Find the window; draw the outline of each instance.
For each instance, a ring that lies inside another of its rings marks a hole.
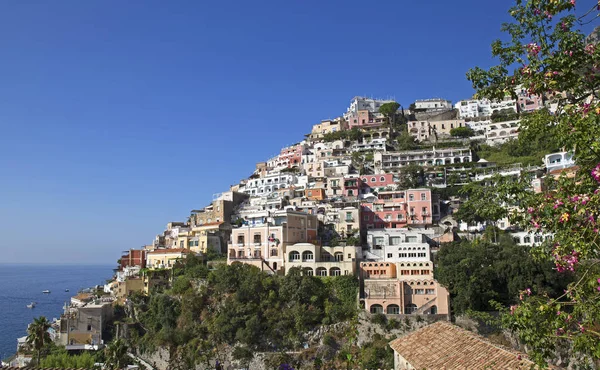
[[[425,292],[425,294],[431,295],[435,294],[435,289],[426,289]]]
[[[419,270],[411,270],[410,273],[411,271],[411,275],[419,275]]]
[[[373,183],[376,182],[376,178],[374,177],[372,177],[370,181]]]
[[[426,200],[426,193],[421,193],[421,200]]]
[[[415,294],[420,295],[425,294],[425,290],[423,289],[415,289]]]
[[[180,241],[180,248],[184,248],[184,241],[182,241],[184,240]]]
[[[410,271],[408,270],[401,270],[401,275],[409,275],[410,273]]]
[[[407,257],[407,253],[399,253],[399,258],[405,258]]]
[[[393,254],[392,253],[388,253],[387,256],[387,258],[392,258],[393,256]]]
[[[401,237],[397,236],[395,237],[390,237],[390,245],[400,245],[401,243]]]
[[[423,215],[427,215],[427,207],[422,207],[422,213]]]
[[[330,276],[340,276],[341,274],[341,270],[339,268],[335,267],[334,267],[330,269]]]
[[[385,177],[382,176],[380,179],[381,182],[385,182]]]
[[[418,257],[426,257],[426,253],[418,253]]]
[[[339,262],[343,261],[343,253],[341,252],[335,252],[334,257],[335,257],[335,261]]]
[[[302,261],[310,261],[314,260],[314,256],[312,251],[304,251],[302,254]]]
[[[409,201],[414,201],[414,195],[413,194],[409,194]]]
[[[525,236],[523,240],[524,243],[527,244],[531,243],[531,239],[530,236]]]
[[[289,261],[292,262],[296,262],[300,260],[300,253],[296,251],[291,251],[289,255]]]
[[[421,275],[427,275],[429,274],[429,270],[421,270]]]

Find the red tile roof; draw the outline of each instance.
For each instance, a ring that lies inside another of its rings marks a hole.
[[[523,354],[494,344],[478,335],[446,322],[438,322],[420,329],[390,342],[389,346],[416,369],[462,369],[466,370],[523,369],[530,369],[536,365]]]

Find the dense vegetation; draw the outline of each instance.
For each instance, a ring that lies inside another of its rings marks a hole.
[[[246,264],[219,265],[209,273],[193,257],[189,257],[187,262],[178,267],[174,273],[175,279],[171,289],[165,292],[156,292],[149,297],[138,296],[135,300],[142,330],[133,341],[142,348],[150,350],[162,346],[170,348],[173,366],[187,366],[220,358],[219,349],[225,346],[240,346],[236,353],[243,358],[245,351],[270,351],[274,352],[301,348],[305,340],[304,334],[319,326],[352,319],[356,314],[356,299],[358,291],[358,279],[353,276],[344,276],[324,278],[303,275],[299,269],[293,269],[285,276],[268,275],[257,268]]]
[[[599,287],[600,245],[598,241],[598,221],[600,206],[600,83],[598,67],[600,63],[600,49],[596,43],[587,39],[582,31],[582,26],[597,19],[600,9],[595,2],[576,12],[576,0],[549,0],[519,1],[510,10],[512,20],[501,27],[508,37],[492,42],[492,55],[497,58],[497,64],[488,69],[474,68],[466,75],[477,91],[477,96],[497,100],[502,99],[508,92],[515,99],[520,92],[541,97],[543,101],[555,103],[553,114],[544,108],[529,115],[521,122],[519,141],[524,140],[530,135],[547,135],[549,142],[530,143],[548,149],[560,147],[572,151],[578,167],[573,176],[562,176],[555,182],[548,176],[545,191],[540,193],[530,191],[531,183],[525,179],[497,189],[500,197],[516,210],[512,215],[513,221],[538,233],[553,233],[554,239],[532,250],[539,259],[553,261],[555,269],[563,274],[575,273],[578,277],[560,296],[554,297],[532,289],[522,293],[519,302],[509,308],[503,307],[502,326],[516,334],[521,342],[529,348],[534,359],[540,364],[555,356],[557,349],[569,347],[577,354],[580,368],[600,365],[600,310]]]
[[[491,300],[507,306],[518,302],[519,293],[528,288],[538,292],[542,292],[550,296],[557,296],[561,294],[571,280],[571,276],[561,276],[557,271],[552,269],[552,261],[536,261],[530,253],[530,247],[516,245],[510,234],[498,230],[495,235],[490,228],[482,238],[472,241],[465,240],[444,245],[437,254],[437,262],[436,277],[441,284],[447,287],[451,296],[451,303],[455,314],[459,314],[469,311],[491,311],[496,309]],[[497,238],[498,243],[493,242]]]

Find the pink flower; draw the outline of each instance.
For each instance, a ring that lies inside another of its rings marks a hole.
[[[534,208],[532,207],[528,207],[527,211],[530,215],[531,214],[534,212]]]
[[[531,296],[531,289],[530,288],[526,288],[525,292],[526,292],[528,296]]]
[[[561,313],[561,311],[557,311],[556,315],[559,316]]]
[[[516,305],[511,305],[510,308],[510,314],[513,315],[515,311],[518,306]]]
[[[600,164],[598,164],[591,172],[591,176],[598,182],[600,183]],[[596,189],[595,194],[597,194],[597,190],[599,189]]]
[[[570,2],[572,6],[575,6],[576,2],[576,0],[571,0]]]
[[[558,335],[563,335],[565,332],[563,328],[559,328],[556,333]]]
[[[578,325],[581,332],[582,333],[586,332],[585,331],[585,327],[581,324],[579,323]]]

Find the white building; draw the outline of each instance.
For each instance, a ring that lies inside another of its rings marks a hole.
[[[353,143],[351,147],[351,151],[356,152],[374,150],[382,151],[386,151],[386,138],[379,138],[377,139],[373,139],[369,141],[363,140],[363,142]]]
[[[419,150],[396,152],[376,152],[374,155],[374,162],[376,173],[391,172],[395,172],[401,170],[401,168],[410,164],[416,164],[422,166],[431,166],[461,163],[467,163],[472,161],[472,154],[470,148],[450,148],[438,149],[434,148],[430,150]]]
[[[559,169],[563,169],[571,167],[575,165],[575,162],[573,158],[573,154],[570,152],[556,152],[558,153],[553,153],[546,155],[544,159],[544,163],[548,172]]]
[[[430,247],[427,241],[433,234],[433,230],[423,230],[417,231],[413,230],[388,228],[386,229],[377,229],[369,230],[367,234],[367,241],[369,248],[369,252],[365,257],[368,259],[373,259],[388,262],[422,262],[431,260]]]
[[[273,174],[269,174],[263,178],[249,179],[245,186],[241,191],[250,195],[267,195],[279,189],[287,188],[296,183],[296,175],[289,173],[275,173]]]
[[[485,117],[490,116],[492,112],[491,108],[491,104],[489,100],[485,99],[477,100],[479,99],[472,99],[470,100],[464,100],[458,101],[455,105],[455,109],[457,109],[460,118],[466,118]]]
[[[396,102],[394,100],[386,99],[378,99],[356,96],[351,101],[350,105],[347,109],[346,113],[344,113],[344,119],[349,122],[351,117],[355,117],[358,115],[358,111],[365,110],[375,113],[379,111],[380,106],[386,103]]]
[[[436,111],[441,111],[448,110],[452,109],[452,101],[438,98],[432,99],[424,99],[415,101],[415,107],[417,110]]]

